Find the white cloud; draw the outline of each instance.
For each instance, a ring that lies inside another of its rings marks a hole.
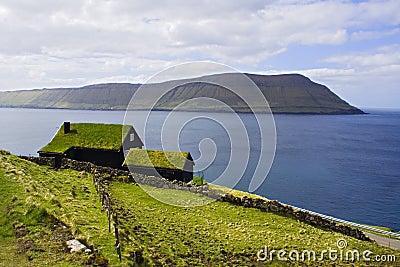
[[[338,95],[352,104],[359,107],[386,107],[399,108],[400,92],[399,83],[400,85],[400,45],[394,45],[377,47],[377,48],[347,53],[325,59],[324,61],[334,64],[333,66],[320,68],[271,70],[267,71],[257,72],[260,74],[267,74],[271,75],[285,73],[298,73],[306,76],[310,78],[314,81],[325,85]]]
[[[369,51],[365,51],[338,57],[329,60],[336,63],[340,66],[349,66],[345,69],[337,68],[332,68],[301,70],[296,72],[306,75],[316,81],[327,85],[335,92],[345,99],[357,106],[366,107],[388,107],[399,108],[400,92],[399,88],[400,80],[400,54],[397,46],[377,48],[375,52]]]
[[[400,45],[394,45],[388,46],[378,48],[371,51],[363,52],[359,52],[345,55],[341,55],[325,59],[326,62],[334,63],[338,63],[343,65],[352,66],[366,67],[370,66],[373,67],[385,65],[400,64]]]
[[[259,72],[259,74],[266,74],[271,75],[285,73],[298,73],[306,76],[315,82],[325,85],[331,90],[349,103],[358,107],[365,108],[381,108],[385,107],[392,108],[399,108],[400,93],[399,90],[400,78],[397,73],[400,73],[400,65],[392,65],[388,66],[383,66],[372,69],[352,69],[328,68],[312,69],[290,70],[273,70],[266,72]]]
[[[138,82],[172,64],[192,60],[214,60],[243,69],[259,70],[261,62],[265,62],[274,55],[286,52],[290,47],[298,45],[310,46],[312,50],[317,46],[340,46],[352,42],[398,36],[400,20],[400,0],[381,0],[356,3],[349,1],[220,1],[202,0],[191,2],[181,0],[169,1],[110,1],[73,0],[69,1],[54,0],[34,1],[25,0],[19,1],[5,0],[0,2],[0,33],[2,37],[0,44],[0,90],[7,89],[80,85],[100,81],[127,81]],[[375,50],[366,54],[343,53],[332,56],[318,66],[308,71],[309,75],[324,77],[344,76],[378,70],[388,66],[397,67],[399,54],[394,51],[396,47],[389,52]]]
[[[139,3],[135,1],[103,1],[61,2],[52,2],[40,3],[7,1],[2,3],[9,12],[0,30],[6,32],[11,42],[2,46],[3,53],[12,52],[39,53],[44,46],[50,49],[80,51],[81,56],[92,52],[107,53],[129,53],[137,56],[155,53],[158,57],[162,53],[183,57],[191,50],[203,55],[204,49],[211,47],[203,57],[235,62],[228,51],[236,51],[239,56],[249,56],[268,55],[284,49],[292,43],[309,44],[331,44],[335,45],[343,43],[348,39],[347,27],[355,25],[362,27],[369,25],[371,18],[375,23],[386,24],[394,24],[398,19],[390,19],[399,9],[398,1],[388,1],[381,7],[375,10],[377,3],[364,3],[356,5],[349,2],[330,1],[318,2],[313,1],[294,3],[279,1],[268,4],[258,1],[247,3],[212,3],[208,1],[196,1],[195,5],[180,1],[169,2],[169,7],[162,1],[149,4]],[[7,32],[7,28],[13,30]]]
[[[387,37],[400,34],[400,28],[396,28],[394,29],[387,30],[383,30],[375,31],[377,30],[367,31],[358,31],[351,34],[351,40],[356,41],[363,41],[368,40],[379,39],[385,37]]]
[[[94,83],[115,82],[123,82],[140,83],[145,81],[149,77],[160,70],[168,67],[179,62],[173,61],[139,59],[122,55],[114,55],[110,56],[102,55],[94,55],[93,57],[77,58],[71,58],[37,55],[26,55],[22,56],[0,56],[0,81],[4,81],[1,89],[4,90],[59,87],[80,86]],[[94,65],[95,69],[87,68]]]

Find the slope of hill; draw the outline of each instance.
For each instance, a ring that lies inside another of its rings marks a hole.
[[[399,259],[399,251],[380,246],[374,243],[362,241],[334,232],[317,228],[288,217],[219,201],[198,207],[178,207],[162,203],[152,198],[137,185],[110,180],[110,189],[114,210],[118,212],[122,260],[119,261],[115,248],[115,239],[112,226],[109,233],[106,212],[102,211],[102,206],[95,188],[92,174],[65,169],[56,171],[21,159],[0,149],[0,244],[2,248],[0,252],[0,266],[43,266],[82,266],[94,260],[92,255],[82,254],[70,254],[65,247],[65,241],[71,238],[76,238],[87,245],[92,245],[97,252],[95,259],[107,259],[110,266],[298,266],[347,266],[351,264],[355,266],[386,266],[384,262],[352,262],[338,259],[330,261],[326,252],[323,260],[281,261],[277,259],[278,250],[283,249],[287,251],[286,258],[291,250],[303,251],[312,250],[319,254],[329,249],[336,250],[338,240],[347,240],[347,250],[372,251],[371,257],[377,255],[394,255]],[[178,190],[153,188],[174,199],[195,200],[200,195]],[[270,251],[275,250],[273,260],[257,261],[257,252],[264,250],[266,245]],[[387,266],[395,266],[396,262],[387,262]]]
[[[273,75],[269,76],[263,75],[246,74],[259,88],[268,101],[272,112],[277,113],[322,114],[364,114],[361,110],[348,104],[323,85],[313,82],[306,77],[296,74]],[[125,110],[132,96],[140,86],[140,84],[115,83],[84,86],[79,88],[40,89],[4,92],[0,92],[0,107],[58,108],[75,109],[104,109]],[[241,99],[228,90],[222,87],[200,81],[205,79],[214,81],[232,79],[235,74],[218,74],[199,78],[183,80],[185,84],[175,87],[176,81],[172,81],[150,85],[150,86],[174,88],[163,96],[153,108],[164,110],[171,110],[178,104],[186,100],[198,97],[205,97],[214,98],[226,103],[236,111],[249,113],[249,109]],[[196,106],[184,108],[193,111],[201,110],[218,111],[218,107]],[[145,98],[141,107],[132,107],[136,109],[152,107],[152,103],[147,103]],[[264,104],[260,100],[260,106]]]
[[[80,88],[68,88],[46,89],[24,90],[19,91],[1,92],[0,95],[0,106],[5,107],[19,107],[42,108],[55,108],[78,109],[125,109],[134,92],[140,85],[128,84],[116,84],[102,84],[85,86]]]

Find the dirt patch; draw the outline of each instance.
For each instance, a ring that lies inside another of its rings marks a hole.
[[[19,253],[27,256],[29,260],[32,260],[32,257],[29,257],[28,254],[29,251],[37,250],[37,248],[34,242],[31,238],[27,237],[22,237],[17,240],[17,252]]]

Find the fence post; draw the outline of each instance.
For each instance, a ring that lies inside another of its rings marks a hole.
[[[116,240],[116,249],[119,257],[120,263],[122,259],[121,253],[120,242],[119,238],[118,225],[118,219],[116,214],[115,213],[114,224],[114,228]]]

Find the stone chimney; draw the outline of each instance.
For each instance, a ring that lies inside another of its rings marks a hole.
[[[68,134],[70,131],[70,122],[64,122],[64,134]]]

